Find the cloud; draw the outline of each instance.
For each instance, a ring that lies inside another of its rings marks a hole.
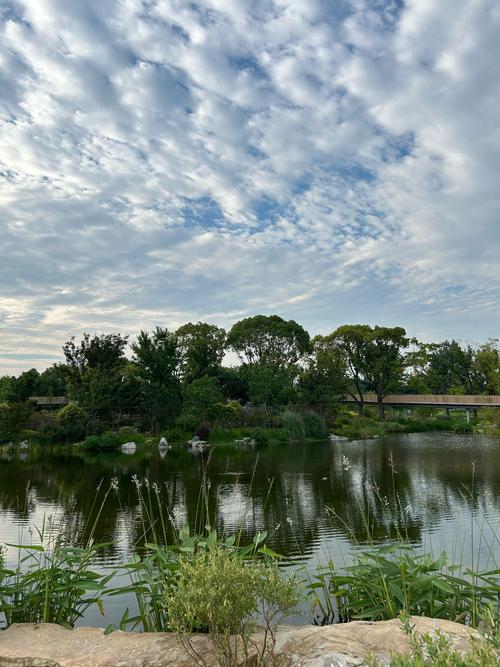
[[[40,367],[60,354],[60,343],[83,330],[133,333],[156,324],[175,326],[187,320],[206,319],[227,326],[240,317],[259,312],[276,312],[302,321],[313,332],[330,330],[346,320],[404,324],[412,334],[432,339],[452,335],[479,341],[498,332],[500,192],[498,186],[500,77],[498,73],[500,12],[495,0],[346,0],[335,4],[324,0],[204,0],[193,4],[175,0],[112,0],[69,3],[58,0],[4,0],[0,13],[0,219],[2,246],[0,269],[0,362],[8,372],[18,356],[20,369],[33,363],[23,355],[38,355]]]

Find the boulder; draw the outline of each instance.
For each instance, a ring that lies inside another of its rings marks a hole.
[[[330,434],[329,437],[331,441],[347,441],[348,439],[347,437],[343,436],[336,435],[334,434]]]
[[[144,667],[166,667],[172,665],[186,667],[194,664],[173,633],[136,633],[116,631],[107,636],[99,628],[79,628],[71,630],[52,624],[15,624],[0,633],[0,667]],[[284,667],[362,667],[371,654],[387,665],[391,654],[410,651],[409,641],[398,619],[376,623],[360,621],[330,626],[290,626],[278,630],[275,654],[275,664]],[[411,621],[417,635],[439,631],[448,637],[455,649],[465,652],[470,651],[470,635],[477,638],[478,634],[464,626],[448,621],[412,616]],[[195,649],[210,667],[217,665],[209,636],[197,635],[193,639]],[[258,647],[262,635],[252,637]],[[247,666],[256,664],[255,660],[248,660]]]
[[[127,442],[121,445],[121,451],[126,454],[133,454],[136,452],[137,446],[135,442],[131,441],[132,442]]]

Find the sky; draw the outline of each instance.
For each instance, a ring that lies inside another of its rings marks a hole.
[[[118,331],[131,335],[158,325],[174,328],[188,321],[206,321],[228,327],[237,320],[259,313],[296,319],[313,334],[326,333],[345,323],[401,325],[423,341],[453,337],[477,343],[500,334],[500,7],[498,0],[93,0],[0,0],[0,375],[62,361],[61,344],[72,335]]]

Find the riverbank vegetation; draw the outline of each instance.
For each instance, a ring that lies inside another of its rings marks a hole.
[[[60,443],[86,441],[90,448],[119,446],[127,429],[133,441],[162,435],[173,442],[184,442],[198,432],[201,439],[227,441],[235,431],[249,438],[256,428],[261,441],[325,437],[329,431],[347,437],[373,437],[388,433],[424,430],[468,430],[463,417],[455,417],[438,410],[417,409],[411,414],[384,407],[383,398],[389,393],[474,394],[500,392],[500,352],[496,339],[475,347],[451,341],[429,344],[410,339],[403,328],[345,324],[328,335],[312,337],[299,323],[276,316],[255,316],[238,321],[229,331],[207,323],[186,324],[173,332],[159,326],[153,332],[143,331],[133,340],[119,333],[75,337],[63,344],[64,363],[56,363],[41,373],[34,368],[15,377],[0,377],[0,443],[27,441]],[[480,422],[492,433],[500,433],[500,421],[482,410]],[[366,392],[375,393],[378,404],[375,410],[363,403]],[[240,361],[234,366],[221,365],[227,354]],[[343,398],[352,401],[352,410],[342,403]]]

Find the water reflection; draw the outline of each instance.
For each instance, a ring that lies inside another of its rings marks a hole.
[[[68,450],[22,451],[23,458],[4,452],[0,465],[0,542],[17,542],[21,533],[50,515],[65,523],[71,522],[83,534],[94,521],[95,511],[114,477],[118,483],[117,491],[109,494],[95,527],[95,538],[100,542],[114,542],[101,556],[105,565],[126,560],[132,546],[145,541],[133,476],[159,485],[163,506],[175,523],[195,525],[201,521],[200,484],[205,473],[209,488],[209,513],[219,532],[231,533],[241,528],[244,539],[250,540],[258,530],[268,530],[270,547],[293,560],[310,566],[326,557],[346,559],[353,547],[370,539],[380,542],[393,538],[400,529],[416,546],[457,549],[456,557],[467,558],[458,552],[474,530],[484,532],[478,543],[482,562],[491,564],[492,557],[485,544],[495,542],[500,520],[500,442],[483,436],[464,436],[438,433],[398,436],[370,441],[309,443],[271,446],[257,451],[222,447],[215,449],[204,474],[207,457],[173,450],[162,457],[157,449],[127,454],[92,455]]]

